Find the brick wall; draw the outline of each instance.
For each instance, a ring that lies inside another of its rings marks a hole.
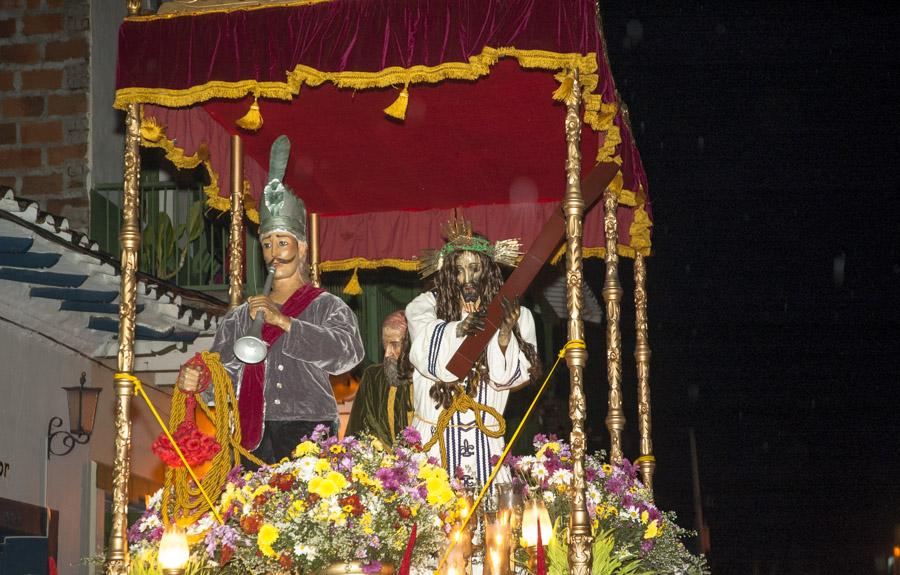
[[[86,184],[88,169],[88,98],[90,82],[89,61],[90,56],[89,27],[90,0],[0,0],[0,184],[15,188],[17,195],[38,201],[43,209],[69,218],[71,228],[87,232],[89,213],[89,196]]]

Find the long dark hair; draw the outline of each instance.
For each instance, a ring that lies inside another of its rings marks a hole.
[[[434,282],[434,291],[436,299],[436,317],[446,321],[459,321],[461,317],[461,292],[456,277],[456,260],[463,252],[455,252],[437,273]],[[499,291],[503,283],[503,278],[499,265],[483,252],[470,252],[476,254],[481,261],[483,272],[480,299],[482,306],[487,306]],[[540,378],[542,371],[541,362],[535,346],[524,340],[516,323],[512,332],[530,365],[529,371],[530,379],[529,383],[533,383]],[[435,382],[428,393],[439,407],[447,408],[451,405],[456,388],[456,383]],[[474,368],[479,377],[469,377],[466,391],[469,395],[476,396],[480,382],[488,380],[486,353],[485,349],[476,361]]]

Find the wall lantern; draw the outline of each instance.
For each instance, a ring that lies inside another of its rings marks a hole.
[[[82,372],[79,386],[64,387],[67,393],[70,421],[70,431],[61,430],[52,431],[56,428],[62,427],[64,421],[59,417],[52,417],[48,426],[48,441],[47,454],[48,460],[51,455],[63,456],[71,452],[77,444],[83,445],[87,443],[93,430],[98,400],[102,388],[92,387],[85,387],[86,379],[86,373]],[[61,451],[54,451],[53,443],[58,437],[63,446]]]

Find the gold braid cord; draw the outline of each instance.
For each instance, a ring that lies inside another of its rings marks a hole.
[[[239,464],[241,456],[258,465],[264,463],[241,446],[241,433],[237,410],[237,401],[231,380],[221,363],[219,353],[202,352],[201,356],[210,372],[216,410],[212,411],[201,401],[197,401],[200,408],[214,424],[216,431],[215,437],[222,449],[213,457],[211,466],[201,479],[202,486],[215,501],[221,495],[228,473]],[[163,493],[162,512],[164,524],[168,524],[170,515],[181,524],[193,523],[210,510],[199,488],[193,482],[186,468],[182,467],[174,468],[166,467]],[[177,429],[186,416],[186,400],[188,395],[176,388],[172,401],[169,429]],[[172,504],[172,495],[174,495],[174,508]]]
[[[477,428],[488,437],[495,438],[501,437],[505,434],[506,426],[503,416],[495,409],[489,406],[478,403],[460,387],[458,387],[450,407],[442,410],[435,426],[435,432],[423,447],[423,451],[428,452],[437,441],[440,451],[442,465],[446,466],[447,456],[444,434],[445,429],[449,426],[452,417],[456,412],[464,413],[470,410],[473,411]],[[494,418],[499,426],[496,430],[491,430],[484,421],[482,412]]]

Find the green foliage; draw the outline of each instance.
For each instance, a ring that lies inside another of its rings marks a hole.
[[[626,553],[613,553],[615,542],[612,530],[596,532],[592,548],[592,575],[653,575],[652,571],[644,569],[640,558]],[[554,525],[553,536],[547,547],[547,557],[548,575],[565,575],[569,574],[568,563],[567,528],[560,528],[560,522],[558,519]]]
[[[191,205],[186,223],[180,225],[176,228],[168,214],[161,212],[152,216],[143,231],[140,256],[142,261],[150,264],[148,271],[163,280],[170,280],[183,268],[192,249],[194,255],[191,259],[189,270],[191,277],[198,277],[205,281],[217,271],[218,265],[208,250],[204,217],[204,204],[202,200],[197,200]]]

